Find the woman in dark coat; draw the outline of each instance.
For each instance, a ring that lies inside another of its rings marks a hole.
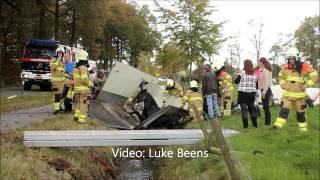
[[[248,59],[247,58],[244,62],[244,72],[238,74],[236,79],[235,80],[235,84],[239,84],[238,91],[238,104],[240,104],[240,106],[242,114],[243,127],[246,128],[248,127],[248,110],[249,112],[252,123],[254,127],[257,127],[257,116],[254,105],[255,97],[257,90],[257,78],[255,75],[253,67],[252,61]]]

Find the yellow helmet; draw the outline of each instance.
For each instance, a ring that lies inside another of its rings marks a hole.
[[[190,88],[198,88],[198,82],[194,80],[190,81],[189,85],[190,83]]]
[[[78,60],[82,60],[87,61],[88,59],[88,54],[85,50],[81,49],[77,55],[76,59]]]

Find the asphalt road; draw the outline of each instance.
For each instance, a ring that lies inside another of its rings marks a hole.
[[[0,121],[1,126],[0,127],[0,132],[2,133],[11,131],[17,128],[24,127],[36,122],[40,122],[43,121],[48,118],[53,116],[51,105],[47,105],[43,106],[25,109],[10,112],[2,113],[0,115],[1,116]]]
[[[8,88],[1,88],[1,97],[5,97],[17,95],[17,96],[21,96],[22,92],[22,87],[10,87]],[[47,92],[45,91],[41,91],[39,86],[35,85],[33,85],[31,90],[29,91],[23,91],[23,95],[33,95],[38,94],[43,92]]]

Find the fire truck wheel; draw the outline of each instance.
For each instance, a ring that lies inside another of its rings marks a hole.
[[[31,90],[32,84],[33,83],[25,82],[24,85],[24,90],[28,91]]]
[[[40,85],[40,90],[43,91],[50,91],[51,89],[51,85]]]

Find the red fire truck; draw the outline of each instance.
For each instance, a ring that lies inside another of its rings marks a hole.
[[[67,46],[61,45],[59,41],[53,40],[32,39],[25,47],[22,63],[22,70],[21,77],[22,83],[24,87],[24,90],[30,90],[33,84],[39,85],[41,90],[51,90],[51,84],[50,61],[53,56],[55,56],[55,50],[59,47],[64,47],[65,51],[64,59],[74,59],[72,50],[73,48]],[[74,53],[76,53],[76,48],[74,48]]]

